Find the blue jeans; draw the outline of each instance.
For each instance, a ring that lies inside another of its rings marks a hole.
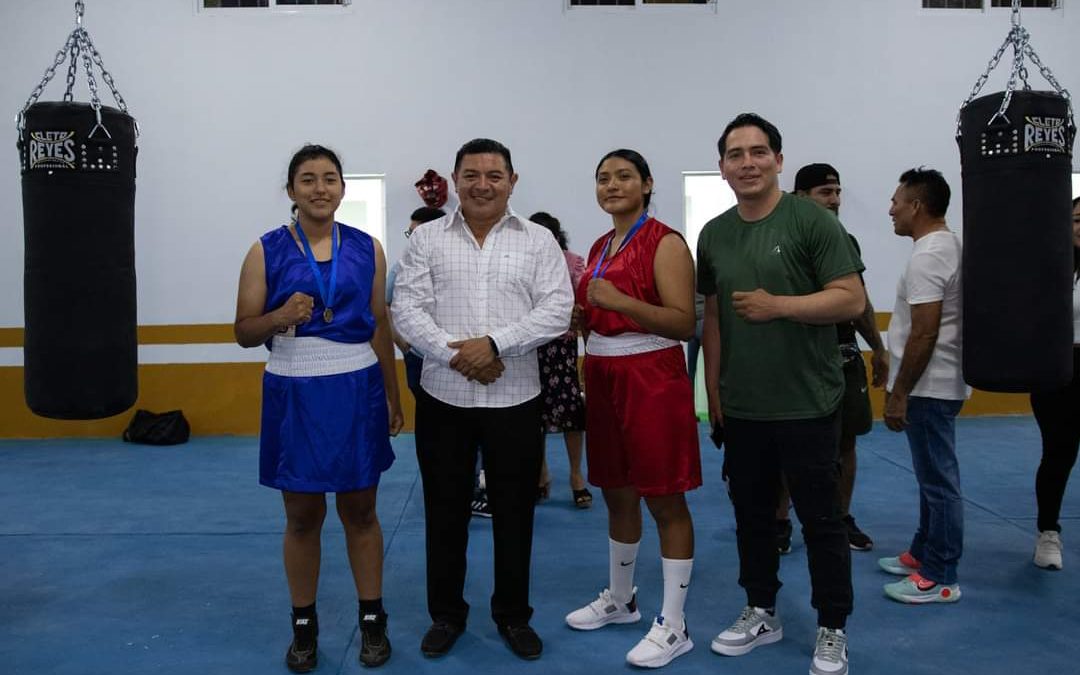
[[[920,574],[926,579],[942,584],[953,584],[957,582],[957,568],[963,545],[963,505],[958,464],[955,446],[955,419],[963,404],[963,400],[949,400],[912,396],[908,400],[906,433],[908,438],[914,470],[920,493],[920,515],[919,526],[908,550],[921,564]]]

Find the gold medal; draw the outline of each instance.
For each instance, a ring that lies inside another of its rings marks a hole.
[[[322,315],[325,323],[331,323],[333,319],[333,312],[331,308],[327,307],[324,311]]]

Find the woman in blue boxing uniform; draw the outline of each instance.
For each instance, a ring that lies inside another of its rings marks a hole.
[[[285,658],[292,672],[308,672],[317,666],[317,620],[315,605],[321,550],[321,529],[326,513],[325,492],[334,492],[358,597],[361,637],[360,662],[366,666],[380,666],[391,654],[381,596],[383,542],[375,507],[378,479],[394,460],[388,437],[400,431],[402,418],[385,303],[385,257],[380,242],[360,231],[333,220],[345,190],[340,159],[326,147],[307,145],[295,154],[288,167],[287,193],[295,205],[295,221],[263,235],[249,250],[241,271],[235,327],[237,342],[246,348],[266,344],[271,351],[264,376],[260,452],[260,484],[282,490],[285,510],[284,561],[291,599],[294,637]]]

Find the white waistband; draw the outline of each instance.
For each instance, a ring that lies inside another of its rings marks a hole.
[[[595,333],[591,333],[586,343],[586,353],[598,356],[623,356],[651,352],[669,348],[681,344],[677,341],[652,334],[630,333],[625,333],[614,336],[606,336]]]
[[[361,370],[377,363],[376,355],[369,342],[356,344],[342,343],[318,337],[290,337],[278,335],[273,338],[270,356],[266,366],[266,372],[285,377],[307,377],[332,375]]]

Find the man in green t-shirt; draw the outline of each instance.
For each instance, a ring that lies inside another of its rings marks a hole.
[[[805,534],[814,606],[819,626],[810,672],[816,675],[846,675],[848,671],[846,621],[852,607],[850,551],[839,499],[837,461],[839,428],[837,414],[845,386],[835,324],[856,318],[864,309],[865,294],[858,274],[865,269],[837,217],[812,202],[780,191],[778,177],[782,169],[781,136],[776,127],[756,114],[741,114],[728,125],[718,143],[721,173],[736,194],[737,205],[706,224],[698,240],[698,291],[706,296],[703,343],[710,421],[725,430],[727,472],[736,515],[741,584],[747,593],[747,604],[734,624],[713,639],[712,650],[733,657],[782,638],[782,625],[775,611],[779,561],[775,538],[776,493],[783,473]]]

